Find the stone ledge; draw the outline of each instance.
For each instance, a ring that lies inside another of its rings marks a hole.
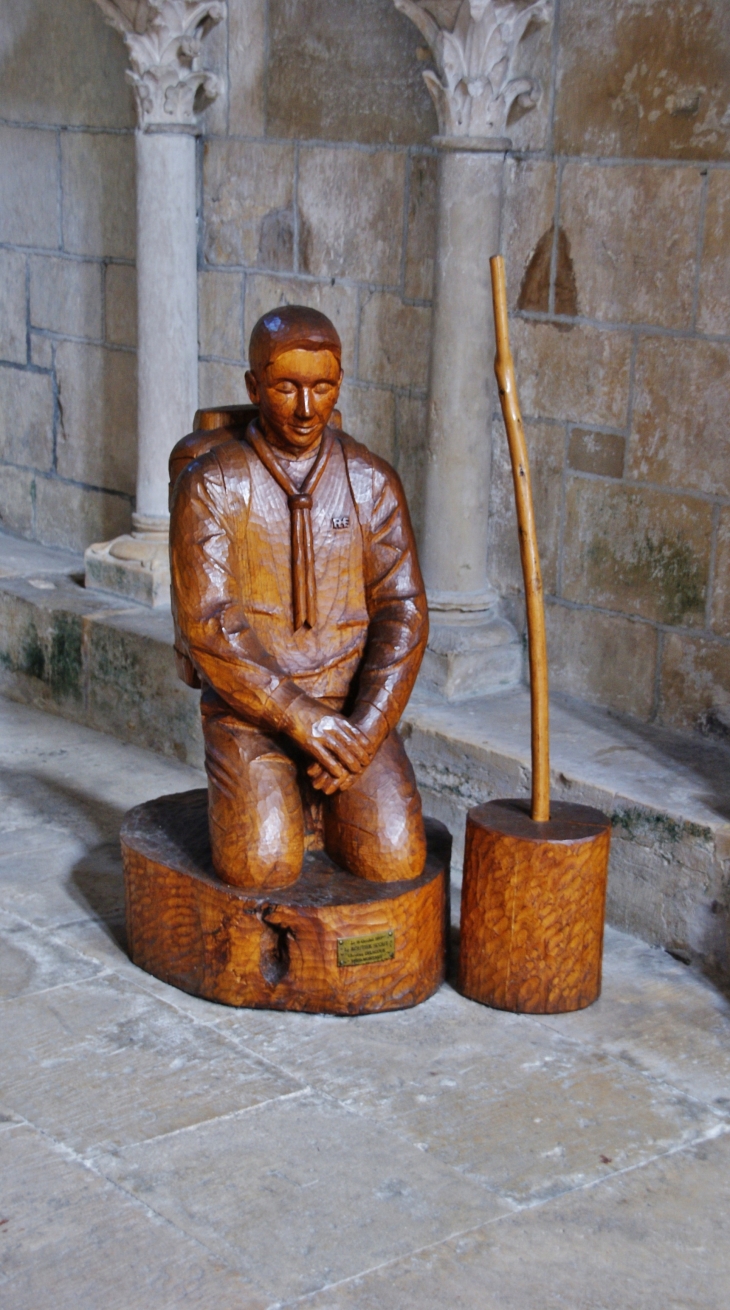
[[[730,751],[722,746],[641,725],[628,724],[576,702],[553,703],[551,728],[553,796],[594,805],[612,815],[614,834],[609,883],[609,921],[726,976],[730,975],[728,924],[730,905]],[[174,674],[171,613],[115,603],[108,595],[83,588],[83,559],[0,534],[0,692],[200,768],[203,760],[197,693],[184,686]],[[529,791],[529,696],[520,688],[455,705],[417,688],[401,725],[428,812],[445,821],[455,834],[457,860],[461,857],[466,809],[495,796],[526,795]]]
[[[561,698],[551,702],[551,769],[553,798],[593,805],[612,816],[613,830],[607,913],[611,923],[677,952],[679,958],[697,959],[716,973],[730,976],[730,751],[727,747],[650,726],[625,722],[579,702]],[[444,821],[455,835],[455,862],[462,859],[465,815],[469,807],[497,797],[530,795],[530,724],[528,691],[525,687],[460,704],[447,704],[417,687],[401,725],[428,812]]]

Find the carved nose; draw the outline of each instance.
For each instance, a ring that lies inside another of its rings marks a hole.
[[[313,412],[311,391],[307,388],[302,388],[299,399],[298,412],[299,416],[308,418],[312,416]]]

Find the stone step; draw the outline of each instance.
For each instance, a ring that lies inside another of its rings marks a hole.
[[[719,974],[730,975],[728,932],[730,901],[730,750],[722,745],[615,718],[577,702],[554,702],[551,723],[553,796],[601,807],[613,820],[608,911],[610,921]],[[0,535],[0,692],[200,768],[203,758],[197,694],[177,680],[172,653],[172,621],[169,611],[122,604],[83,586],[83,559]],[[465,815],[469,807],[497,796],[523,796],[529,793],[529,695],[523,686],[462,703],[444,701],[424,685],[418,686],[401,725],[428,812],[445,821],[455,834],[455,872],[458,885]]]

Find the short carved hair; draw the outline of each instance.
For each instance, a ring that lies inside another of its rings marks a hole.
[[[340,337],[331,321],[319,311],[309,307],[290,305],[269,311],[262,316],[254,326],[249,343],[249,354],[250,368],[258,376],[274,358],[285,351],[298,348],[313,350],[329,350],[340,362],[342,350]]]

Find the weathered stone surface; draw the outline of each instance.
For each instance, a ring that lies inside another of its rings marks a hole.
[[[205,259],[212,264],[230,264],[286,270],[293,269],[293,209],[294,148],[288,145],[276,143],[258,143],[228,139],[207,141],[204,150],[204,166]]]
[[[81,958],[64,944],[49,939],[18,917],[0,910],[0,934],[3,948],[0,957],[0,997],[4,1000],[46,991],[50,988],[90,978],[100,971],[99,966],[88,959]]]
[[[513,74],[516,78],[526,77],[532,82],[537,103],[534,108],[526,109],[517,102],[513,103],[507,122],[507,134],[516,150],[544,150],[548,148],[551,133],[553,40],[552,13],[548,12],[546,22],[529,25],[514,53]]]
[[[628,401],[631,343],[629,335],[580,326],[564,332],[556,326],[516,319],[511,328],[517,380],[524,415],[539,418],[571,419],[575,422],[622,428],[626,422]]]
[[[730,1021],[730,1006],[720,990],[695,976],[693,986],[687,987],[687,969],[666,951],[648,950],[634,937],[609,930],[606,936],[607,963],[601,997],[595,1005],[570,1015],[545,1016],[543,1022],[561,1035],[596,1050],[600,1048],[619,1058],[632,1060],[636,1066],[694,1096],[700,1096],[721,1110],[725,1100],[730,1072],[730,1043],[727,1038]],[[623,842],[621,826],[617,826],[613,835],[614,847]],[[661,844],[667,851],[666,835],[657,834]]]
[[[0,527],[5,531],[27,537],[33,535],[35,499],[35,479],[32,471],[0,464]]]
[[[553,161],[510,159],[505,162],[503,213],[503,243],[507,280],[508,304],[511,310],[517,306],[526,273],[540,241],[548,235],[551,248],[555,214],[556,169]],[[521,308],[548,311],[550,262],[549,257],[546,262],[547,277],[540,289],[542,293],[538,303],[521,303]]]
[[[299,166],[300,254],[302,270],[316,276],[341,277],[393,286],[400,281],[406,156],[400,152],[313,147],[301,149]]]
[[[421,539],[424,505],[427,429],[427,402],[424,396],[401,394],[396,396],[396,466],[403,484],[417,538]]]
[[[287,304],[300,304],[317,309],[329,316],[340,334],[343,351],[343,366],[346,376],[352,376],[355,361],[358,305],[356,287],[326,282],[313,282],[309,280],[278,277],[262,274],[249,274],[246,279],[244,315],[244,354],[247,354],[250,335],[258,318],[270,309]]]
[[[728,44],[730,40],[730,14],[723,0],[701,0],[689,10],[682,0],[667,0],[659,11],[653,3],[635,3],[631,0],[608,0],[600,5],[587,5],[584,0],[569,0],[561,6],[560,38],[555,125],[555,150],[566,154],[715,159],[730,156],[730,123],[728,119]]]
[[[71,336],[84,337],[99,340],[102,336],[102,266],[95,262],[39,256],[31,256],[29,260],[30,278],[30,322],[32,326]]]
[[[0,367],[0,457],[11,462],[44,470],[51,469],[53,457],[53,385],[50,376],[13,367]]]
[[[626,443],[624,435],[605,433],[576,428],[570,431],[568,445],[568,465],[572,470],[608,477],[619,478],[623,477]]]
[[[547,605],[546,614],[551,688],[645,720],[653,707],[657,640],[656,630],[647,624],[586,609],[573,609],[555,603]]]
[[[375,292],[363,298],[361,312],[360,343],[358,374],[362,380],[405,387],[425,388],[428,375],[431,312],[428,308],[404,304],[398,295],[386,292]]]
[[[548,593],[556,594],[558,582],[558,556],[563,472],[565,453],[565,425],[531,422],[525,428],[535,511],[535,516],[544,590]],[[490,518],[488,563],[490,579],[500,591],[522,591],[524,585],[520,560],[512,469],[504,427],[501,419],[495,422],[493,436],[490,497]]]
[[[27,356],[26,259],[21,253],[10,250],[0,250],[0,281],[3,291],[0,301],[0,359],[17,363],[26,364]]]
[[[349,1276],[373,1263],[393,1258],[418,1245],[506,1213],[506,1203],[380,1124],[347,1111],[341,1104],[308,1091],[266,1107],[264,1121],[256,1112],[209,1125],[98,1159],[103,1172],[187,1233],[201,1236],[210,1251],[223,1255],[270,1299],[288,1300]],[[288,1232],[274,1262],[260,1260],[273,1229]]]
[[[274,0],[270,7],[267,125],[268,135],[379,144],[427,143],[437,130],[435,111],[421,76],[423,65],[418,59],[419,35],[412,23],[387,0],[363,0],[355,7],[347,0]]]
[[[155,611],[136,606],[120,614],[99,614],[100,621],[89,624],[84,652],[84,677],[88,690],[86,696],[86,722],[100,730],[113,732],[121,738],[198,766],[202,765],[202,736],[199,711],[199,694],[183,684],[177,676],[172,652],[173,632],[170,611]]]
[[[693,489],[726,496],[730,495],[730,434],[727,423],[727,380],[730,363],[730,347],[726,344],[695,340],[676,340],[659,337],[641,339],[637,355],[632,430],[628,451],[627,476],[645,481]]]
[[[105,271],[105,338],[111,344],[135,347],[137,342],[137,275],[135,266],[119,264],[107,264]]]
[[[23,4],[9,7],[4,16],[4,56],[0,113],[4,119],[49,124],[122,128],[134,127],[135,121],[131,87],[124,76],[128,65],[125,48],[119,35],[106,23],[100,10],[85,0],[64,0],[63,4],[50,4],[45,0],[23,0]]]
[[[82,550],[92,542],[111,539],[131,529],[131,502],[129,498],[93,488],[83,487],[59,479],[37,477],[35,484],[37,537],[49,545],[74,550]]]
[[[674,1143],[694,1140],[723,1121],[710,1110],[701,1124],[691,1098],[656,1084],[649,1090],[645,1073],[625,1063],[596,1061],[594,1053],[538,1024],[527,1026],[487,1008],[466,1007],[452,992],[444,990],[433,999],[425,1025],[418,1011],[405,1011],[388,1026],[351,1028],[340,1040],[327,1024],[303,1035],[292,1059],[290,1036],[281,1028],[250,1042],[251,1048],[277,1065],[287,1051],[292,1074],[333,1100],[346,1094],[349,1109],[416,1145],[428,1142],[428,1160],[453,1167],[459,1174],[516,1205],[543,1200],[652,1158]],[[389,1071],[384,1087],[381,1070]]]
[[[101,844],[90,851],[80,839],[42,830],[22,831],[7,835],[7,843],[0,838],[0,853],[8,849],[8,854],[0,854],[0,893],[7,911],[40,928],[55,928],[85,920],[90,908],[106,923],[124,921],[124,894],[120,852],[115,843]]]
[[[56,358],[60,416],[57,444],[58,471],[59,475],[103,489],[134,493],[136,465],[136,357],[127,351],[64,341],[58,344]]]
[[[196,1024],[132,984],[112,977],[86,981],[85,985],[67,990],[62,1018],[43,994],[26,996],[0,1014],[0,1030],[8,1057],[3,1074],[2,1098],[5,1109],[22,1114],[42,1130],[80,1152],[111,1151],[238,1112],[299,1090],[302,1084],[249,1055],[209,1027]],[[48,1059],[62,1040],[65,1056],[62,1068]],[[115,1068],[124,1063],[124,1079],[115,1077]]]
[[[563,582],[562,595],[571,600],[603,607],[669,624],[704,627],[712,532],[712,506],[696,499],[590,479],[570,478],[566,493]]]
[[[63,221],[64,246],[74,254],[105,255],[121,259],[135,259],[135,160],[134,135],[110,135],[103,132],[64,132],[62,139]]]
[[[719,512],[718,533],[715,559],[711,622],[713,629],[724,636],[730,636],[730,507],[722,507]]]
[[[198,332],[200,355],[205,356],[215,356],[240,362],[244,355],[243,328],[243,274],[236,272],[225,272],[206,271],[198,273]]]
[[[708,190],[701,263],[697,323],[698,327],[702,332],[724,334],[730,333],[730,268],[728,264],[727,253],[730,243],[730,173],[724,170],[711,170],[708,179]]]
[[[100,257],[107,256],[134,260],[136,223],[135,200],[135,150],[133,134],[79,133],[63,133],[61,140],[61,165],[63,192],[63,221],[64,247],[71,252]]]
[[[681,1152],[655,1161],[640,1171],[610,1176],[598,1187],[554,1199],[550,1205],[521,1212],[502,1222],[486,1225],[351,1280],[344,1286],[326,1290],[308,1300],[312,1310],[439,1310],[446,1304],[478,1310],[524,1310],[528,1305],[552,1310],[563,1304],[599,1306],[604,1310],[649,1310],[658,1303],[675,1304],[689,1310],[723,1310],[729,1267],[726,1242],[728,1197],[727,1174],[730,1142],[718,1133]]]
[[[372,451],[392,464],[395,459],[395,398],[392,391],[381,388],[346,385],[342,391],[339,403],[343,418],[343,428],[357,440],[362,442]]]
[[[0,173],[4,179],[0,195],[0,241],[54,249],[60,246],[60,202],[58,167],[57,138],[55,133],[28,128],[0,126]]]
[[[228,128],[231,134],[245,136],[262,137],[265,131],[266,72],[267,54],[267,6],[264,0],[236,0],[228,5]]]
[[[3,1133],[3,1157],[8,1174],[5,1204],[12,1216],[4,1247],[3,1284],[8,1306],[18,1310],[51,1303],[59,1310],[90,1310],[94,1300],[111,1310],[147,1310],[152,1300],[157,1310],[175,1310],[183,1304],[191,1310],[216,1310],[222,1298],[247,1310],[265,1310],[245,1279],[174,1228],[152,1218],[149,1211],[30,1127],[17,1125]]]
[[[722,737],[727,733],[727,723],[730,718],[730,652],[727,645],[704,638],[677,633],[667,634],[663,647],[660,674],[660,699],[659,710],[662,721],[684,729],[700,728]]]
[[[30,362],[36,367],[48,370],[53,368],[53,340],[47,336],[39,333],[30,333]]]
[[[249,403],[245,382],[245,367],[213,361],[202,361],[199,366],[198,374],[199,380],[199,407],[206,407]],[[191,414],[190,422],[191,426],[193,417]]]
[[[702,182],[699,169],[672,169],[650,165],[602,166],[568,161],[563,172],[560,203],[561,221],[570,243],[581,315],[605,321],[653,324],[672,328],[687,327],[691,324]]]
[[[436,249],[437,199],[437,160],[435,156],[416,154],[409,158],[408,185],[408,202],[404,284],[405,296],[414,299],[431,299],[433,292],[434,264]]]

